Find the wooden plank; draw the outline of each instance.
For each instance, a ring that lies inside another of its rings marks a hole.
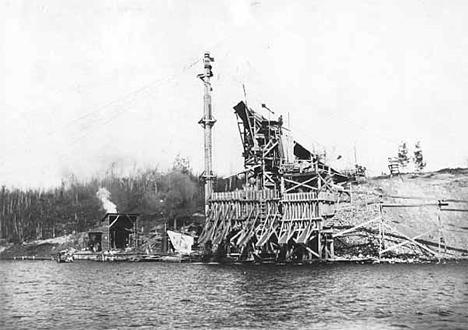
[[[117,222],[120,217],[120,215],[118,215],[114,221],[109,225],[108,224],[108,228],[110,228]]]
[[[291,180],[285,178],[284,181],[294,184],[295,186],[292,187],[285,190],[285,194],[286,193],[291,190],[295,189],[302,186],[305,187],[306,187],[312,190],[318,190],[317,188],[309,185],[307,183],[311,181],[317,177],[314,177],[303,182],[299,182]]]
[[[427,235],[436,230],[439,228],[435,228],[416,236],[412,238],[409,237],[404,234],[393,229],[395,231],[406,239],[408,240],[406,241],[398,244],[386,249],[381,251],[381,254],[390,251],[407,244],[410,243],[416,244],[418,246],[434,255],[437,255],[437,252],[431,250],[422,244],[414,240]]]
[[[418,204],[383,204],[380,206],[385,207],[391,208],[408,207],[415,207],[432,206],[440,206],[440,204],[438,203],[420,203]]]
[[[441,208],[440,211],[444,211],[459,212],[468,212],[468,209],[447,209]]]
[[[359,228],[364,226],[373,222],[381,219],[381,217],[380,216],[375,218],[360,224],[346,230],[339,232],[335,234],[334,233],[334,237],[338,237],[350,232],[354,231]]]
[[[318,258],[320,259],[321,258],[319,254],[318,254],[309,247],[308,246],[304,246],[306,250],[310,253],[314,255]]]
[[[312,224],[308,224],[308,226],[303,229],[302,233],[299,234],[297,240],[296,238],[296,243],[301,244],[306,244],[312,231],[314,226]]]

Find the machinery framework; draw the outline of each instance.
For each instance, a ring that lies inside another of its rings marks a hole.
[[[241,101],[234,107],[243,149],[244,165],[245,169],[239,175],[244,181],[243,189],[226,192],[212,192],[207,200],[207,208],[205,228],[198,241],[206,252],[218,260],[269,262],[305,262],[317,260],[328,260],[334,258],[334,250],[332,230],[324,226],[325,219],[333,217],[338,199],[337,188],[348,178],[321,161],[319,157],[294,141],[283,126],[283,122],[281,116],[276,120],[269,120],[256,112]]]

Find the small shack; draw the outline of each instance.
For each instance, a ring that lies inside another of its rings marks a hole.
[[[394,157],[389,157],[388,160],[388,165],[390,172],[390,177],[400,175],[400,163],[398,158]]]
[[[107,213],[101,220],[98,227],[88,232],[89,244],[89,248],[96,252],[103,251],[107,251],[119,249],[122,250],[131,247],[137,247],[138,222],[139,214],[111,213]]]

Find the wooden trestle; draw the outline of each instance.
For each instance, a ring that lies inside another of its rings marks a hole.
[[[211,255],[216,260],[230,259],[235,261],[280,262],[294,261],[302,262],[333,259],[333,240],[331,231],[324,227],[324,220],[334,215],[334,207],[337,197],[335,189],[339,183],[345,182],[347,178],[321,161],[320,157],[293,140],[283,127],[283,121],[281,116],[276,120],[267,119],[247,106],[242,100],[234,108],[237,119],[243,149],[244,169],[241,173],[245,180],[242,190],[227,192],[213,192],[206,197],[206,220],[205,227],[198,241],[206,255]]]
[[[324,220],[334,214],[335,194],[324,191],[319,191],[288,193],[281,194],[278,190],[244,190],[240,191],[213,193],[210,202],[210,209],[202,236],[198,239],[200,243],[205,246],[206,250],[212,250],[219,260],[226,257],[230,260],[268,262],[268,261],[281,262],[291,261],[304,262],[315,260],[325,260],[333,258],[334,249],[331,231],[324,228]]]

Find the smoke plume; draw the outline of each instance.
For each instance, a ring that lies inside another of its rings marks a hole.
[[[103,207],[106,211],[108,213],[117,213],[117,209],[115,204],[114,203],[110,201],[110,193],[106,188],[102,187],[97,191],[96,196],[102,201]]]

